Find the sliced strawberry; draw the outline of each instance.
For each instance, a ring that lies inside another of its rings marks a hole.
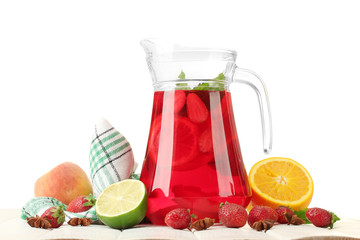
[[[185,91],[181,90],[171,90],[169,91],[159,91],[154,93],[154,103],[153,108],[156,113],[163,112],[173,113],[177,113],[181,111],[185,104],[186,98],[186,96]]]
[[[177,113],[181,111],[185,104],[186,98],[186,96],[185,91],[181,90],[174,90],[170,91],[165,91],[164,94],[164,98],[163,100],[164,104],[163,108],[163,112],[172,112]]]
[[[199,97],[199,96],[194,93],[189,93],[187,96],[186,105],[187,103],[187,114],[189,118],[192,122],[199,123],[203,122],[208,118],[209,114],[209,112],[204,103]]]
[[[181,90],[176,90],[175,93],[174,108],[174,112],[177,113],[181,111],[185,104],[186,98],[186,96],[185,91]]]
[[[213,143],[211,129],[207,129],[200,135],[199,140],[199,149],[200,151],[205,153],[208,152],[212,152],[213,150]]]

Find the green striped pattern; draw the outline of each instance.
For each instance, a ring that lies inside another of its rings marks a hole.
[[[43,212],[49,208],[54,206],[58,206],[62,205],[64,208],[65,215],[66,221],[68,221],[72,218],[81,218],[85,217],[90,218],[94,221],[98,220],[97,214],[96,216],[95,206],[94,206],[87,211],[84,212],[74,213],[66,211],[67,207],[67,205],[66,205],[54,198],[48,197],[37,197],[29,200],[23,207],[21,211],[21,219],[25,219],[29,217],[33,217],[37,215],[41,216]]]
[[[130,145],[123,135],[110,125],[103,129],[95,129],[95,133],[93,139],[90,149],[90,170],[93,187],[94,195],[97,196],[108,186],[111,184],[127,178],[130,176],[121,176],[121,171],[118,169],[122,167],[119,163],[124,159],[120,159],[132,150],[131,149]]]

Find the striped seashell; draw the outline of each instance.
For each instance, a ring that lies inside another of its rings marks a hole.
[[[134,168],[134,158],[131,146],[125,137],[118,131],[105,119],[100,119],[95,126],[95,130],[90,148],[90,170],[94,196],[98,197],[105,188],[113,183],[129,178]]]

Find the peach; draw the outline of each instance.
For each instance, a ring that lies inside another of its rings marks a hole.
[[[74,199],[79,196],[87,195],[93,192],[91,183],[86,173],[77,165],[68,161],[57,166],[50,171],[46,173],[37,180],[34,187],[35,197],[45,196],[46,197],[51,197],[55,198],[63,203],[67,205]]]

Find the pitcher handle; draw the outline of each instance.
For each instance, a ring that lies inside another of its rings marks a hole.
[[[263,148],[265,153],[270,153],[272,146],[272,124],[270,108],[269,100],[267,91],[265,85],[260,76],[251,70],[235,67],[232,78],[232,81],[239,83],[244,83],[250,86],[254,89],[257,94],[260,110],[261,119],[263,136]]]

